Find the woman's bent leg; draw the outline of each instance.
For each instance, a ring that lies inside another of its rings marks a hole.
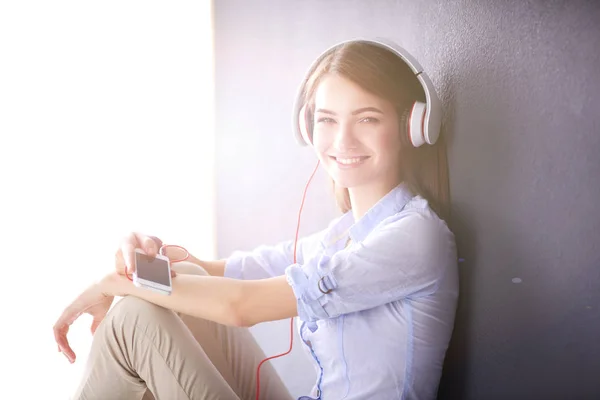
[[[105,318],[96,331],[83,378],[74,398],[90,400],[95,399],[102,400],[141,399],[148,387],[158,399],[216,399],[238,399],[237,395],[215,367],[205,352],[178,315],[174,312],[129,295],[117,303]]]
[[[248,329],[223,325],[206,320],[196,318],[181,314],[182,319],[226,382],[233,388],[241,400],[254,400],[256,396],[256,375],[258,365],[266,356]],[[280,377],[269,361],[260,366],[260,399],[269,400],[288,400],[292,398]]]
[[[229,386],[233,388],[241,400],[254,400],[256,395],[256,375],[258,364],[264,359],[265,355],[249,330],[245,328],[227,326],[210,321],[180,314],[181,318]],[[290,394],[270,362],[266,362],[260,368],[260,398],[267,400],[286,400],[291,399]],[[185,262],[174,264],[173,269],[178,273],[202,275],[208,275],[203,269],[196,264]]]
[[[265,356],[248,329],[222,325],[217,323],[176,313],[129,295],[117,303],[97,329],[83,379],[74,399],[139,399],[150,400],[155,399],[236,399],[255,400],[257,366]],[[260,366],[261,399],[286,400],[292,398],[270,362]],[[205,271],[194,263],[183,262],[173,265],[177,273],[205,275]]]

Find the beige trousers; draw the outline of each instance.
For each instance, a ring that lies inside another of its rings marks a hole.
[[[73,398],[79,400],[141,400],[181,400],[186,399],[201,400],[244,400],[256,399],[256,367],[265,356],[247,328],[230,327],[213,322],[179,314],[132,296],[128,296],[115,304],[96,331],[82,380]],[[291,396],[271,364],[267,362],[260,367],[260,398],[268,400],[290,400]],[[204,270],[195,264],[184,262],[173,265],[177,273],[207,274]]]

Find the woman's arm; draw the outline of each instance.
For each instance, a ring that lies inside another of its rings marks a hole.
[[[260,280],[247,281],[222,277],[179,274],[172,280],[173,292],[168,296],[135,286],[125,277],[116,273],[110,273],[100,283],[103,292],[108,296],[134,296],[166,308],[189,315],[227,325],[248,327],[261,322],[277,320],[297,316],[296,300],[292,289],[287,282],[284,276]]]
[[[379,225],[360,242],[330,256],[326,255],[313,258],[303,265],[291,265],[286,271],[286,275],[298,301],[297,310],[302,321],[314,321],[336,317],[341,315],[365,310],[406,298],[414,299],[430,295],[437,291],[442,280],[453,275],[457,283],[457,256],[454,235],[443,221],[433,214],[422,214],[418,212],[400,213]],[[458,296],[458,286],[454,290]]]
[[[188,260],[202,267],[212,276],[224,277],[226,264],[228,269],[227,277],[243,280],[261,280],[284,275],[286,268],[294,262],[294,242],[290,240],[273,245],[262,245],[255,248],[251,251],[236,251],[229,255],[228,258],[215,261],[206,261],[198,259],[190,254]],[[297,244],[297,263],[303,264],[303,249],[308,247],[309,251],[316,246],[320,246],[320,242],[329,228],[300,239]],[[172,261],[185,257],[185,252],[176,247],[166,247],[166,254]],[[329,225],[336,223],[337,219]],[[163,244],[156,239],[158,243]]]

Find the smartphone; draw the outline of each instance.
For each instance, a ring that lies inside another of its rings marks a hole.
[[[165,256],[158,254],[153,258],[149,256],[141,249],[136,249],[135,256],[135,271],[133,275],[133,282],[135,286],[155,291],[165,295],[170,295],[172,291],[171,272],[170,260]]]

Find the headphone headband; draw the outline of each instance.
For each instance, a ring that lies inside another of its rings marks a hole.
[[[374,44],[386,49],[399,57],[405,64],[409,66],[420,83],[425,93],[426,103],[417,102],[413,108],[409,120],[409,135],[411,141],[416,148],[425,143],[434,144],[438,139],[440,132],[442,114],[441,103],[431,81],[418,61],[405,49],[389,41],[382,39],[353,39],[333,45],[325,51],[312,63],[297,92],[293,108],[293,130],[297,141],[301,146],[311,145],[311,133],[306,131],[304,116],[304,109],[303,94],[308,79],[312,74],[314,70],[324,57],[340,46],[348,43],[359,42]]]

